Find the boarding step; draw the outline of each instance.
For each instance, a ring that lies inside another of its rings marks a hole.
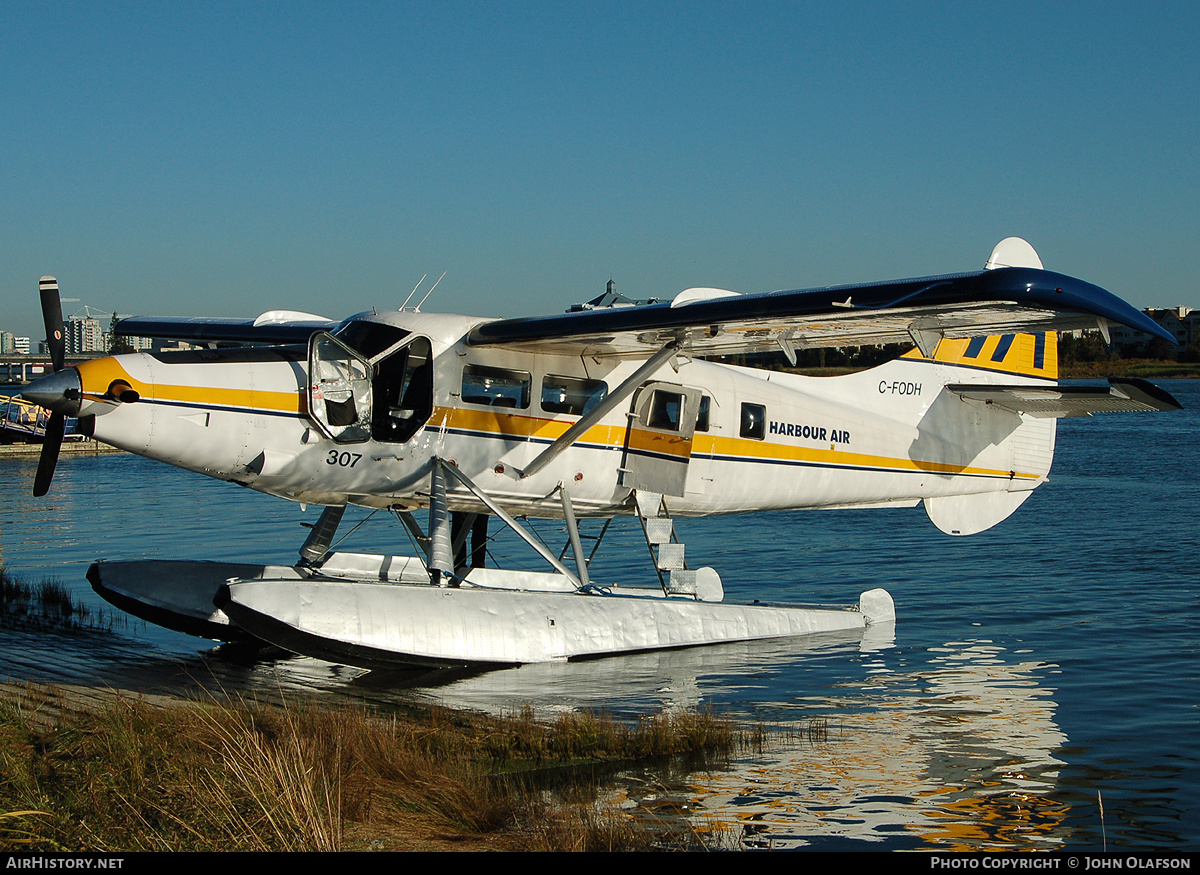
[[[697,572],[681,568],[672,570],[669,577],[668,592],[674,595],[678,594],[696,596],[696,590]]]
[[[638,515],[644,520],[663,517],[668,517],[663,504],[663,497],[661,493],[635,490],[635,498]]]
[[[662,545],[671,543],[674,539],[675,534],[672,518],[652,518],[644,520],[647,540],[653,545]]]
[[[656,560],[657,568],[664,571],[672,571],[686,569],[684,554],[684,544],[676,542],[677,543],[667,543],[658,545]]]

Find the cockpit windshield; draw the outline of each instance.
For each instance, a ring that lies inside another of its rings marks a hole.
[[[369,360],[388,349],[407,336],[410,332],[390,325],[365,321],[352,321],[339,328],[334,334],[340,341],[353,349]]]

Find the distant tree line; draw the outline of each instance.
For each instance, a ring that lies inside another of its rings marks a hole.
[[[1098,331],[1086,331],[1077,336],[1070,334],[1059,334],[1059,364],[1068,365],[1081,363],[1144,359],[1169,362],[1194,363],[1200,362],[1200,347],[1195,343],[1187,347],[1179,346],[1161,338],[1154,338],[1144,344],[1109,345]]]
[[[116,355],[135,352],[134,347],[122,336],[118,336],[116,332],[117,323],[119,322],[118,314],[114,312],[110,323],[109,342],[108,354],[112,355]]]

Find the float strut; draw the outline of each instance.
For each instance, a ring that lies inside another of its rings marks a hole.
[[[444,586],[453,579],[454,563],[451,529],[446,493],[446,480],[443,466],[440,460],[434,459],[431,474],[429,536],[428,559],[427,565],[433,585]]]
[[[325,507],[318,521],[312,527],[307,539],[299,551],[302,564],[311,566],[319,564],[326,556],[345,510],[345,505],[332,505]]]
[[[516,534],[525,541],[560,573],[578,588],[581,584],[578,577],[574,574],[551,552],[541,543],[528,534],[513,517],[457,468],[435,458],[433,462],[435,471],[440,475],[444,505],[445,474],[449,474],[484,504]],[[449,527],[448,521],[446,527],[446,541],[447,561],[451,561]],[[431,518],[434,501],[431,496]]]
[[[574,554],[580,582],[585,589],[590,585],[587,562],[584,556],[577,524],[569,492],[565,487],[560,487],[560,495],[563,507],[564,516],[572,549]]]

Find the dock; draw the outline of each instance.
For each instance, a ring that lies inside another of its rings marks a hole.
[[[90,439],[78,441],[66,442],[60,448],[60,457],[80,455],[95,455],[111,453],[119,453],[124,451]],[[23,443],[19,444],[0,444],[0,459],[9,458],[28,458],[36,460],[40,457],[41,445],[37,443]]]
[[[18,396],[0,395],[0,457],[39,458],[48,416],[48,412]],[[119,451],[76,432],[75,419],[67,419],[66,434],[60,449],[60,455],[91,455]]]

